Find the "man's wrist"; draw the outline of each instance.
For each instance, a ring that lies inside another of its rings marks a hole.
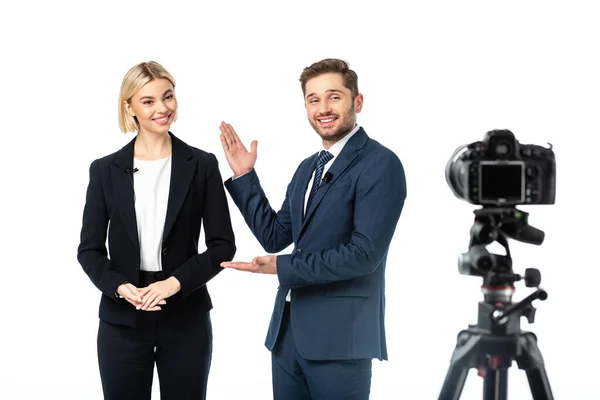
[[[234,175],[232,176],[232,180],[235,180],[247,174],[253,170],[253,168],[252,168],[240,173],[239,174],[234,171]]]

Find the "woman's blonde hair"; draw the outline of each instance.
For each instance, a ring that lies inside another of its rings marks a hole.
[[[136,117],[129,115],[125,107],[124,102],[131,103],[131,98],[147,83],[157,79],[168,79],[175,89],[175,80],[171,74],[161,65],[153,60],[146,62],[142,62],[136,65],[129,70],[123,79],[121,86],[119,98],[118,111],[119,126],[121,131],[125,133],[139,130],[139,123]],[[173,117],[174,122],[177,118],[177,111]]]

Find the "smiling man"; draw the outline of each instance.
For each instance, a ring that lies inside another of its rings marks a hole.
[[[365,400],[369,398],[371,383],[372,359],[388,360],[384,322],[385,306],[385,273],[388,250],[404,205],[406,190],[405,173],[401,162],[393,152],[368,136],[365,130],[357,124],[357,115],[363,108],[363,95],[359,93],[356,73],[341,59],[325,59],[305,68],[300,78],[308,120],[321,139],[321,149],[301,162],[287,188],[286,197],[279,211],[271,209],[254,168],[257,157],[257,142],[253,141],[248,152],[231,125],[223,122],[221,126],[221,139],[225,154],[234,176],[224,183],[251,230],[267,253],[277,253],[294,243],[292,254],[257,257],[250,262],[225,262],[221,266],[255,273],[276,274],[280,284],[265,345],[272,353],[273,392],[275,400]]]

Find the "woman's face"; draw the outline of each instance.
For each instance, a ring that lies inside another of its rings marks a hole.
[[[143,86],[139,91],[132,96],[131,101],[124,104],[129,115],[137,117],[140,126],[139,133],[164,134],[168,132],[176,114],[177,104],[173,86],[168,79],[161,78],[152,81]]]

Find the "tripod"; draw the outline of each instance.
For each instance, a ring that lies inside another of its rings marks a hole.
[[[506,209],[484,209],[476,211],[476,220],[471,230],[471,240],[469,252],[462,255],[459,261],[459,269],[463,274],[483,276],[484,280],[482,287],[484,301],[478,302],[478,322],[459,333],[448,371],[440,393],[439,400],[459,400],[470,368],[476,368],[484,380],[483,391],[484,400],[507,400],[508,370],[515,360],[520,370],[525,370],[532,395],[534,400],[553,400],[553,398],[542,355],[537,345],[537,338],[535,333],[520,330],[520,317],[525,316],[530,323],[534,323],[535,311],[532,302],[537,299],[543,300],[547,299],[547,292],[539,288],[541,273],[535,269],[527,269],[523,277],[512,272],[512,263],[506,235],[520,240],[539,245],[543,240],[543,232],[526,225],[528,215],[514,208]],[[512,303],[511,299],[515,291],[514,282],[524,278],[527,287],[537,287],[536,291],[517,303]],[[500,256],[487,252],[484,246],[496,240],[505,247],[508,256]]]

